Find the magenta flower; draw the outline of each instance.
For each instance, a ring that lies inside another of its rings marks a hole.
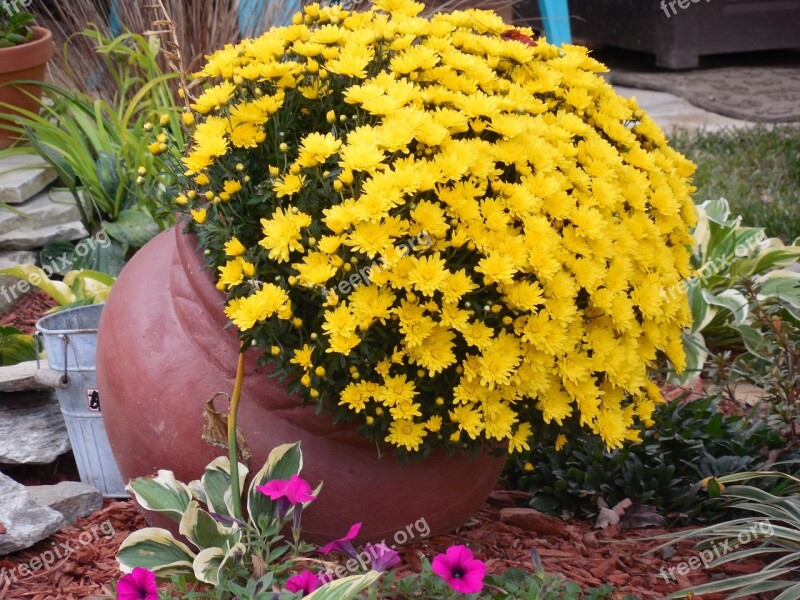
[[[292,475],[290,479],[286,480],[272,480],[261,486],[257,486],[255,490],[273,499],[278,501],[278,517],[282,522],[291,506],[296,506],[295,516],[296,528],[299,528],[301,503],[313,501],[317,497],[311,494],[311,486],[303,479],[297,475]]]
[[[359,522],[351,526],[348,532],[344,537],[331,542],[319,549],[322,554],[328,554],[334,551],[340,551],[355,559],[358,559],[358,555],[353,548],[351,541],[356,537],[360,530],[362,523]]]
[[[308,595],[321,586],[321,582],[317,574],[307,570],[302,572],[289,578],[286,583],[286,589],[292,593],[302,592],[304,596]]]
[[[463,545],[458,545],[449,547],[445,554],[436,555],[432,563],[432,570],[443,579],[453,590],[465,594],[477,593],[483,589],[483,580],[486,574],[486,564],[475,558],[471,550]]]
[[[312,501],[317,497],[311,494],[312,490],[310,484],[297,475],[292,475],[289,480],[272,480],[261,486],[257,486],[256,490],[261,493],[268,496],[273,500],[286,499],[289,504],[294,504]]]
[[[149,570],[141,567],[135,567],[132,572],[125,575],[120,579],[117,585],[117,600],[158,600],[158,590],[156,582],[156,574]]]
[[[367,543],[364,547],[363,552],[369,556],[371,563],[371,568],[376,571],[382,572],[395,565],[400,562],[399,554],[394,550],[388,547],[384,542],[376,544]]]

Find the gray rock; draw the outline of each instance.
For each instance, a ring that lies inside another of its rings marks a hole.
[[[42,506],[46,506],[55,510],[63,515],[68,524],[72,524],[78,519],[90,515],[103,507],[103,496],[96,488],[83,483],[71,481],[65,481],[56,485],[34,486],[28,486],[27,490],[32,500]]]
[[[89,236],[79,219],[79,211],[71,194],[66,191],[45,191],[16,207],[24,213],[24,217],[7,211],[0,211],[0,248],[11,249],[29,249],[41,247],[53,240],[76,240]]]
[[[38,260],[38,253],[33,251],[23,250],[13,250],[11,251],[0,251],[0,269],[21,265],[35,265]]]
[[[18,155],[0,159],[0,202],[11,204],[21,204],[41,191],[58,177],[55,170],[37,155]]]
[[[47,390],[52,388],[35,380],[35,376],[37,368],[36,361],[29,361],[6,367],[0,367],[0,392],[12,392],[35,391]],[[42,360],[39,365],[43,370],[48,368],[46,361]]]
[[[29,464],[47,464],[51,463],[71,448],[64,419],[61,413],[58,402],[50,392],[41,393],[23,392],[3,394],[0,398],[0,464],[14,465]]]
[[[27,548],[41,540],[45,539],[65,526],[66,522],[63,516],[59,512],[47,507],[39,505],[32,501],[25,487],[0,472],[0,523],[4,527],[5,533],[0,534],[0,555],[6,554]]]

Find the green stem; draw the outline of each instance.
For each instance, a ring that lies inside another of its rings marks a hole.
[[[227,424],[228,428],[228,445],[231,476],[231,482],[232,502],[234,510],[234,517],[243,521],[242,506],[240,499],[238,460],[238,455],[236,441],[236,428],[237,414],[244,374],[245,353],[246,348],[243,344],[240,350],[237,367],[236,377],[233,392],[230,403],[230,407]]]

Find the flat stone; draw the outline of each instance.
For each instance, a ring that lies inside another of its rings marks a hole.
[[[33,464],[50,464],[71,448],[64,419],[55,396],[49,392],[4,393],[0,398],[0,464],[12,465]]]
[[[8,554],[27,548],[40,541],[47,538],[66,525],[66,521],[60,512],[36,503],[31,499],[25,487],[12,479],[0,473],[0,523],[4,527],[5,533],[0,534],[0,555]]]
[[[24,217],[7,211],[0,211],[0,249],[28,249],[39,248],[54,240],[67,240],[74,241],[88,236],[88,233],[80,222],[78,209],[72,196],[68,191],[45,191],[16,207],[24,213]]]
[[[38,155],[18,155],[0,159],[0,202],[11,204],[21,204],[41,191],[57,178],[55,170]]]
[[[52,388],[35,380],[35,376],[37,368],[36,360],[25,362],[10,366],[0,367],[0,392],[13,392],[36,391],[48,390]],[[45,360],[40,360],[40,368],[47,369],[48,367]]]
[[[62,514],[68,524],[72,524],[78,519],[90,515],[103,507],[103,497],[99,490],[87,484],[71,481],[65,481],[55,485],[35,486],[28,486],[27,490],[32,500],[42,506],[46,506]]]

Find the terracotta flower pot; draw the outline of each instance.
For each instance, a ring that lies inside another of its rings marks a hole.
[[[207,463],[226,452],[201,440],[205,403],[217,392],[232,392],[239,340],[234,329],[227,326],[223,310],[224,297],[215,288],[209,271],[196,251],[197,241],[174,228],[159,235],[138,252],[121,273],[103,310],[98,339],[97,380],[103,403],[103,417],[113,451],[124,479],[154,474],[158,469],[171,469],[182,482],[198,479]],[[375,445],[357,435],[353,426],[334,426],[327,416],[319,415],[286,392],[283,385],[256,369],[256,353],[249,355],[238,421],[252,450],[251,472],[260,468],[272,447],[301,440],[304,457],[303,475],[313,486],[324,480],[323,492],[303,516],[303,528],[307,540],[321,542],[341,537],[354,522],[363,522],[361,540],[383,540],[393,544],[425,533],[438,534],[461,525],[486,499],[504,466],[504,458],[482,454],[473,459],[459,455],[449,458],[442,453],[401,468],[393,455],[379,458]]]
[[[34,39],[27,43],[7,48],[0,48],[0,103],[9,104],[24,110],[38,113],[39,105],[37,100],[41,98],[42,90],[40,86],[29,84],[18,86],[8,83],[20,80],[29,80],[44,81],[46,65],[52,54],[52,33],[43,27],[33,27]],[[0,128],[0,149],[9,147],[16,139],[15,134]],[[13,113],[14,111],[4,106],[0,106],[0,115]],[[0,123],[9,124],[9,120],[0,118]]]

